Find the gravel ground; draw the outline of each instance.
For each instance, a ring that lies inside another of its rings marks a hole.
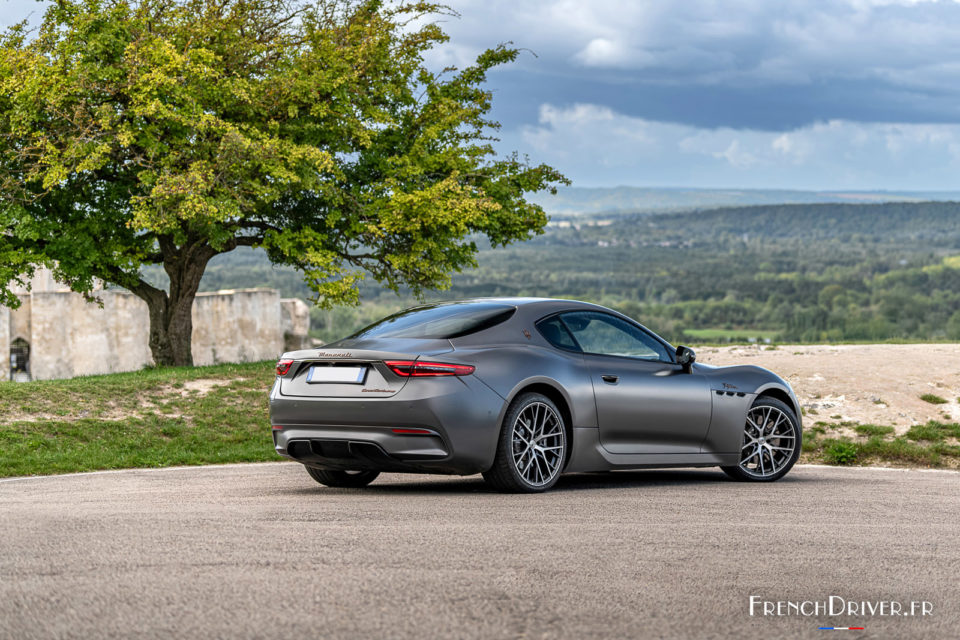
[[[365,490],[336,490],[318,486],[294,463],[111,472],[0,481],[0,638],[653,638],[824,637],[818,626],[864,626],[859,638],[955,638],[960,627],[960,473],[797,466],[784,480],[773,484],[735,484],[716,470],[654,471],[565,476],[552,493],[533,496],[491,494],[477,478],[386,475]],[[749,596],[770,600],[823,600],[833,595],[850,600],[929,601],[933,614],[925,617],[750,617]]]

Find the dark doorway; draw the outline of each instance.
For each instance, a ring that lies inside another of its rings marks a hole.
[[[30,374],[29,358],[30,352],[29,342],[21,338],[16,338],[11,342],[10,353],[10,379],[15,380],[30,379]]]

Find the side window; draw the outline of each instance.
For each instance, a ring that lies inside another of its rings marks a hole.
[[[569,331],[557,315],[537,323],[536,327],[546,340],[556,347],[568,350],[580,351],[579,347],[576,343]]]
[[[561,316],[564,323],[581,347],[584,352],[598,354],[622,356],[648,360],[672,362],[665,346],[654,338],[632,324],[614,316],[597,312],[570,312]]]

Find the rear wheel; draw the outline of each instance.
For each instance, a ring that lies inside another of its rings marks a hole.
[[[767,482],[774,481],[784,476],[794,464],[799,456],[801,445],[801,436],[798,419],[788,405],[779,400],[769,397],[760,397],[755,402],[747,414],[744,428],[740,461],[737,466],[720,467],[726,474],[737,480]]]
[[[366,486],[379,476],[379,472],[375,471],[347,471],[318,469],[310,467],[305,467],[307,472],[313,479],[319,483],[330,487],[345,488],[361,488]]]
[[[482,476],[492,486],[500,491],[518,493],[542,492],[552,487],[558,479],[566,457],[567,445],[566,428],[560,411],[548,397],[534,393],[525,393],[516,398],[507,411],[501,431],[493,467]]]

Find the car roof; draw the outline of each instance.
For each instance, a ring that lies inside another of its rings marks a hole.
[[[617,314],[617,312],[597,304],[575,300],[533,297],[480,297],[432,303],[433,304],[469,304],[473,303],[502,304],[514,306],[518,309],[518,318],[522,321],[533,321],[537,319],[560,311],[583,310],[591,310]]]
[[[480,303],[478,302],[507,304],[519,307],[532,306],[553,306],[558,304],[567,307],[599,308],[604,309],[602,306],[587,302],[569,299],[534,297],[478,297],[438,302],[434,304]]]

